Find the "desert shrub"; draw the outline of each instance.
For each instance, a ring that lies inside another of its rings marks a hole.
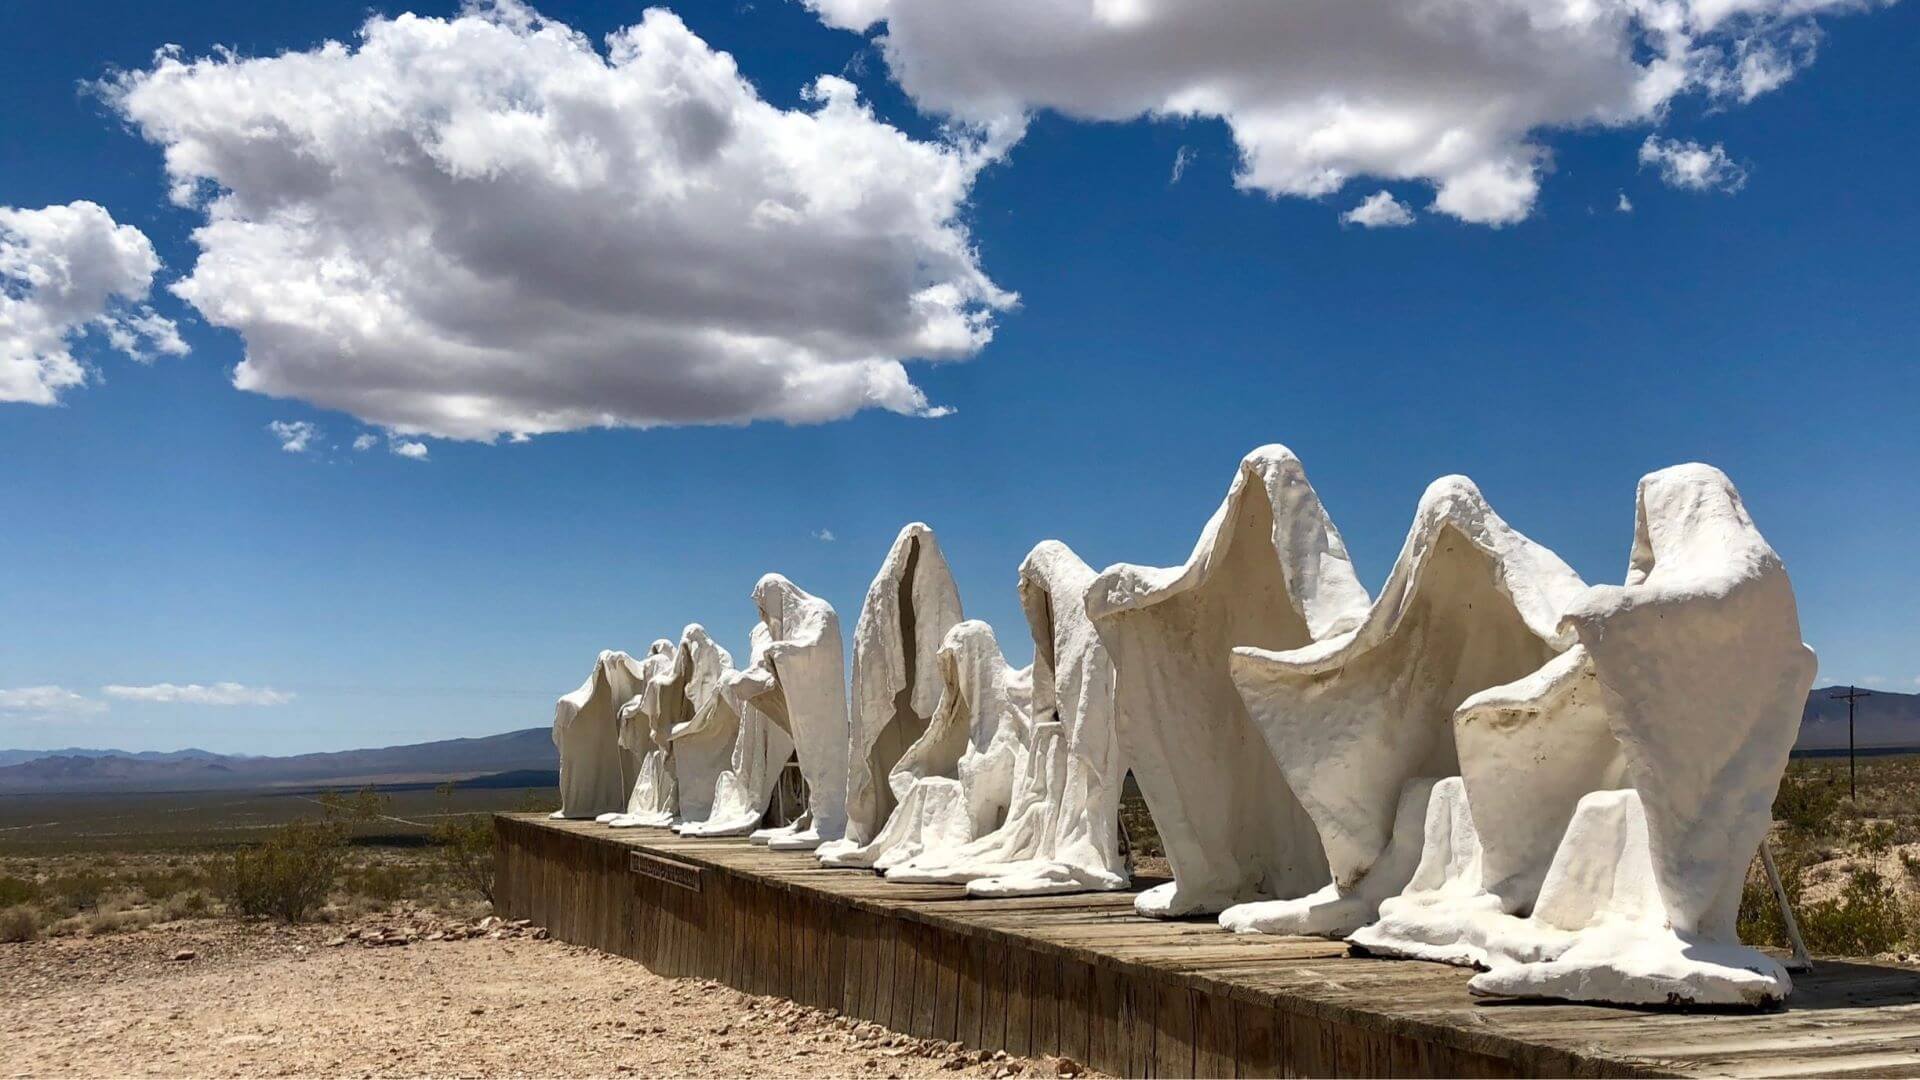
[[[1796,776],[1789,772],[1782,780],[1773,805],[1772,817],[1798,833],[1812,833],[1830,824],[1841,802],[1841,788],[1831,777],[1823,775]]]
[[[518,807],[518,813],[551,813],[560,810],[560,801],[557,789],[526,789]]]
[[[8,875],[0,875],[0,908],[7,908],[30,903],[39,899],[41,892],[39,884],[32,879]]]
[[[210,885],[210,878],[203,868],[193,865],[184,866],[173,864],[164,868],[136,873],[132,877],[132,884],[150,901],[157,903],[163,902],[175,896],[205,889]]]
[[[181,892],[168,896],[162,903],[160,909],[161,919],[168,921],[204,916],[208,913],[210,906],[209,896],[205,891],[197,890]]]
[[[43,888],[43,894],[57,899],[66,911],[78,911],[97,907],[103,895],[114,885],[112,879],[94,870],[84,870],[63,874],[48,881]]]
[[[39,909],[29,904],[13,904],[0,910],[0,942],[12,943],[32,941],[38,937],[43,916]]]
[[[416,867],[402,864],[373,863],[348,870],[343,876],[342,887],[349,894],[369,898],[386,906],[403,899],[419,897],[427,888],[425,877]]]
[[[1920,857],[1910,852],[1902,852],[1899,857],[1902,866],[1909,877],[1920,879]]]
[[[273,917],[290,922],[304,921],[324,904],[337,879],[346,854],[345,829],[337,822],[295,821],[282,826],[264,842],[237,850],[224,859],[215,877],[222,898],[231,912],[242,916]]]
[[[1870,955],[1892,950],[1908,931],[1908,915],[1897,892],[1873,869],[1858,870],[1838,896],[1798,908],[1803,933],[1810,951],[1841,955]]]
[[[113,910],[99,910],[82,917],[81,928],[87,936],[99,936],[144,928],[156,921],[156,915],[152,911],[143,909],[134,910],[117,909]]]
[[[1897,827],[1890,821],[1875,821],[1860,824],[1855,830],[1853,839],[1860,852],[1876,858],[1887,854],[1892,848],[1896,840]]]
[[[481,813],[444,818],[433,828],[434,853],[443,873],[457,887],[476,893],[490,903],[493,899],[494,877],[494,831],[491,817]]]

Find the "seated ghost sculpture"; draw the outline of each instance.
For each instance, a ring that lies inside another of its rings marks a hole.
[[[602,651],[584,684],[557,701],[553,737],[559,753],[561,808],[553,814],[553,818],[596,818],[618,812],[624,807],[636,773],[636,763],[620,744],[618,709],[640,684],[642,663],[622,652]],[[649,648],[649,657],[672,648],[671,643],[660,638]]]
[[[662,699],[673,698],[676,717],[664,733],[674,780],[675,806],[671,824],[706,820],[711,812],[716,784],[730,760],[738,733],[737,714],[720,700],[722,683],[734,672],[731,654],[711,638],[702,626],[687,627],[675,667],[659,691]]]
[[[765,653],[771,641],[764,623],[754,626],[748,670],[729,670],[722,675],[717,692],[710,699],[704,717],[695,717],[701,731],[697,738],[718,740],[733,732],[729,758],[712,784],[712,802],[704,819],[696,819],[683,805],[684,820],[675,830],[687,836],[746,836],[759,828],[767,813],[786,763],[794,755],[794,745],[787,731],[752,702],[772,686],[770,676],[765,677]]]
[[[1116,730],[1164,844],[1175,880],[1142,893],[1135,902],[1140,914],[1162,917],[1213,911],[1252,899],[1303,896],[1328,882],[1328,866],[1313,823],[1294,797],[1230,678],[1228,657],[1236,644],[1286,650],[1351,630],[1363,620],[1369,604],[1341,540],[1292,451],[1270,444],[1243,458],[1226,497],[1182,566],[1160,569],[1121,564],[1105,570],[1088,589],[1087,611],[1116,668]]]
[[[643,706],[653,681],[671,674],[678,658],[679,647],[663,639],[656,642],[644,659],[633,667],[629,695],[619,709],[619,743],[629,762],[629,791],[622,811],[597,816],[597,820],[612,827],[623,828],[653,823],[659,816],[660,807],[671,797],[671,780],[663,747],[657,740]]]
[[[1775,961],[1738,943],[1734,920],[1746,871],[1765,832],[1816,664],[1800,637],[1796,605],[1783,565],[1754,526],[1731,482],[1716,469],[1692,463],[1650,474],[1639,486],[1634,547],[1626,586],[1593,586],[1571,604],[1563,617],[1579,644],[1531,676],[1471,697],[1456,715],[1463,765],[1462,808],[1443,829],[1429,813],[1429,841],[1457,852],[1445,869],[1428,857],[1405,895],[1381,904],[1381,920],[1349,938],[1366,951],[1450,960],[1488,968],[1469,985],[1478,993],[1643,1004],[1755,1005],[1783,999],[1792,983]],[[1469,750],[1467,731],[1483,744],[1518,743],[1504,758],[1509,764],[1554,730],[1590,757],[1584,765],[1495,771],[1499,756]],[[1571,795],[1572,807],[1546,870],[1536,875],[1516,857],[1542,849],[1538,819],[1554,822]],[[1497,902],[1531,880],[1539,882],[1525,919]],[[1522,805],[1536,815],[1529,827],[1507,828]],[[1583,767],[1597,786],[1576,792]],[[1595,752],[1600,723],[1612,745]]]
[[[965,882],[973,895],[1006,896],[1124,889],[1130,882],[1119,848],[1118,810],[1125,767],[1114,728],[1113,668],[1087,614],[1085,596],[1096,574],[1064,544],[1050,539],[1036,546],[1020,564],[1018,594],[1035,644],[1031,671],[1032,725],[1028,761],[1017,781],[1005,822],[993,831],[953,850],[931,850],[885,871],[889,879],[916,882]]]
[[[667,655],[667,661],[653,668],[636,696],[623,706],[622,714],[630,742],[644,747],[639,773],[627,813],[608,822],[614,827],[671,827],[679,818],[681,777],[672,732],[692,720],[717,688],[720,677],[731,665],[731,657],[698,623],[685,626],[677,647]],[[710,802],[710,788],[707,796],[697,801]]]
[[[791,825],[754,831],[749,838],[778,850],[811,850],[845,835],[847,766],[849,733],[842,645],[837,614],[829,603],[806,592],[778,573],[762,576],[752,595],[761,618],[755,634],[765,634],[767,645],[754,665],[735,681],[736,698],[750,703],[790,735],[807,795],[807,807]]]
[[[1241,904],[1221,913],[1221,925],[1244,932],[1344,935],[1374,920],[1379,902],[1400,892],[1411,881],[1421,852],[1427,807],[1435,781],[1461,771],[1452,717],[1469,695],[1534,671],[1572,643],[1572,631],[1560,626],[1561,615],[1586,586],[1563,560],[1506,524],[1466,477],[1450,476],[1430,484],[1385,586],[1359,627],[1284,653],[1252,647],[1235,648],[1231,664],[1233,681],[1293,792],[1314,822],[1333,881],[1309,896]]]
[[[903,753],[926,731],[943,689],[935,657],[948,630],[963,618],[959,595],[932,528],[916,521],[900,529],[867,593],[854,631],[846,834],[842,840],[824,844],[819,852],[824,862],[858,849],[878,835],[896,805],[888,777]]]
[[[874,839],[862,845],[821,852],[821,861],[829,866],[887,868],[924,854],[939,855],[1000,826],[1029,759],[1031,690],[1030,669],[1013,669],[1006,663],[992,629],[983,622],[968,620],[956,623],[945,636],[934,661],[943,689],[926,730],[899,758],[888,777],[896,808]]]

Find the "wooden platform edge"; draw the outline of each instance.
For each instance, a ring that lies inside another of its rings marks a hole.
[[[504,917],[532,919],[559,940],[629,957],[662,975],[710,978],[749,993],[778,995],[921,1037],[955,1041],[976,1049],[1065,1056],[1122,1076],[1671,1076],[1657,1063],[1604,1053],[1600,1048],[1547,1045],[1460,1023],[1448,1009],[1443,1019],[1422,1018],[1420,1003],[1389,990],[1316,979],[1310,956],[1300,964],[1294,986],[1256,977],[1275,965],[1253,949],[1236,964],[1234,937],[1139,919],[1141,957],[1057,942],[1042,934],[986,921],[998,901],[964,901],[962,890],[882,888],[873,876],[812,869],[803,856],[780,855],[736,841],[688,841],[652,831],[591,833],[534,815],[498,814],[496,821],[496,908]],[[634,871],[635,852],[699,871],[693,883]],[[1399,976],[1408,965],[1365,960]],[[777,864],[795,872],[755,870],[742,863]],[[1206,962],[1174,963],[1198,952],[1205,943]],[[1427,967],[1438,982],[1458,973]]]

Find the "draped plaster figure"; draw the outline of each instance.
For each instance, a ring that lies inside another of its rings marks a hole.
[[[876,837],[892,813],[897,799],[888,778],[903,753],[926,731],[943,689],[935,657],[948,630],[963,618],[959,594],[932,528],[916,521],[901,528],[868,590],[854,631],[846,834],[843,840],[823,845],[819,853],[824,861],[848,854]]]
[[[1233,680],[1293,792],[1315,824],[1332,873],[1332,882],[1308,896],[1241,904],[1221,913],[1221,924],[1235,931],[1345,935],[1374,920],[1378,903],[1404,889],[1416,868],[1428,796],[1435,780],[1461,772],[1453,720],[1456,708],[1473,693],[1530,673],[1571,644],[1573,631],[1560,627],[1561,615],[1586,586],[1562,560],[1505,523],[1466,477],[1450,476],[1429,485],[1386,584],[1362,623],[1349,632],[1282,653],[1248,646],[1234,649]],[[1378,862],[1392,848],[1397,857]]]
[[[1035,646],[1031,673],[1033,732],[1026,766],[1001,827],[952,851],[930,851],[886,871],[888,879],[925,882],[967,882],[973,895],[1002,896],[1124,889],[1130,882],[1118,841],[1118,809],[1125,767],[1114,728],[1113,668],[1086,612],[1086,593],[1096,574],[1064,544],[1050,539],[1037,545],[1020,564],[1018,592]]]
[[[755,634],[765,633],[768,643],[755,664],[734,681],[736,697],[751,704],[790,735],[807,794],[807,809],[791,825],[754,831],[749,838],[779,850],[814,850],[823,842],[843,838],[846,828],[846,792],[849,733],[843,648],[837,614],[829,603],[800,589],[780,574],[768,573],[756,585],[752,595],[761,619]]]
[[[938,856],[1002,825],[1016,786],[1022,786],[1031,742],[1031,671],[1008,667],[991,628],[984,622],[969,620],[956,623],[946,634],[934,660],[943,690],[926,730],[897,760],[888,779],[897,806],[875,838],[862,846],[820,852],[822,862],[830,866],[888,868],[923,854]]]
[[[735,733],[727,762],[714,781],[712,805],[704,819],[685,821],[675,829],[685,835],[704,836],[747,835],[759,828],[772,800],[783,768],[794,752],[792,737],[753,702],[771,688],[772,678],[766,675],[765,654],[771,640],[765,623],[755,625],[750,641],[751,655],[747,671],[726,671],[707,708],[714,714],[702,722],[713,739],[728,728]]]
[[[663,701],[671,699],[673,706],[649,714],[682,717],[665,726],[664,738],[674,782],[675,804],[669,825],[706,820],[711,812],[717,780],[730,761],[739,726],[737,714],[721,700],[721,686],[734,671],[731,655],[698,624],[686,628],[673,671],[663,680],[658,693]]]
[[[622,652],[602,651],[585,682],[574,691],[557,700],[553,738],[559,753],[561,806],[553,818],[594,818],[618,812],[625,806],[638,765],[619,742],[619,707],[639,686],[641,662]],[[648,656],[673,648],[663,639],[654,642]]]
[[[621,709],[622,741],[638,758],[638,774],[625,812],[606,821],[611,827],[670,827],[677,817],[678,789],[670,732],[696,708],[693,693],[710,694],[720,670],[731,661],[727,653],[711,639],[699,624],[689,624],[683,631],[679,644],[646,665],[638,690]]]
[[[1367,614],[1368,602],[1341,540],[1294,454],[1272,444],[1255,450],[1241,462],[1229,491],[1184,564],[1166,569],[1120,564],[1103,572],[1089,588],[1088,613],[1116,668],[1116,730],[1165,846],[1175,881],[1143,892],[1135,902],[1140,913],[1159,917],[1212,911],[1257,898],[1303,896],[1329,881],[1328,866],[1313,823],[1292,793],[1233,685],[1228,660],[1234,645],[1287,650],[1354,629]]]
[[[1579,643],[1530,676],[1470,697],[1455,716],[1464,778],[1436,787],[1423,863],[1405,894],[1380,904],[1380,920],[1348,938],[1365,951],[1488,967],[1469,985],[1478,993],[1646,1004],[1759,1004],[1783,999],[1792,987],[1784,970],[1762,953],[1739,945],[1734,923],[1745,872],[1765,831],[1816,662],[1802,642],[1790,581],[1722,472],[1697,463],[1663,470],[1641,480],[1628,584],[1590,588],[1571,603],[1562,621]],[[1441,789],[1450,785],[1448,813],[1441,813]],[[1537,869],[1552,836],[1550,863]]]

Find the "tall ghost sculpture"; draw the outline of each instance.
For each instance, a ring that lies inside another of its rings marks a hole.
[[[599,815],[596,819],[617,829],[658,823],[664,807],[671,807],[672,779],[665,746],[657,739],[645,707],[649,690],[656,680],[670,676],[679,658],[680,647],[663,639],[654,643],[646,657],[631,669],[630,676],[621,692],[627,695],[618,710],[620,745],[628,760],[631,779],[623,810],[615,813]]]
[[[709,636],[701,624],[688,624],[666,662],[652,668],[637,695],[621,708],[629,741],[644,748],[637,781],[626,813],[608,823],[615,827],[671,827],[679,817],[680,778],[672,732],[691,721],[717,687],[722,673],[731,666],[731,656]]]
[[[804,591],[781,575],[770,572],[758,581],[752,595],[761,618],[755,634],[764,634],[768,643],[752,668],[738,676],[734,684],[737,699],[748,702],[790,734],[799,768],[807,789],[807,807],[791,825],[752,832],[751,839],[779,850],[811,850],[845,835],[849,731],[841,636],[837,614],[829,603]]]
[[[1113,668],[1086,612],[1086,596],[1096,574],[1065,544],[1048,539],[1035,547],[1021,563],[1017,590],[1035,644],[1031,681],[1033,730],[1028,758],[1003,825],[994,831],[950,851],[930,851],[886,871],[889,879],[919,882],[967,882],[970,893],[989,897],[1122,889],[1130,882],[1118,841],[1118,807],[1126,768],[1114,728]]]
[[[901,529],[867,592],[854,632],[846,836],[820,849],[823,860],[845,854],[873,840],[890,816],[896,800],[887,779],[898,759],[925,731],[943,690],[935,657],[948,630],[963,618],[958,591],[932,529],[916,521]]]
[[[765,655],[771,640],[764,622],[753,628],[747,671],[731,670],[724,673],[702,716],[695,717],[698,739],[719,741],[732,731],[729,757],[712,784],[712,801],[705,818],[697,819],[683,805],[683,816],[689,818],[675,829],[685,836],[745,836],[759,828],[772,800],[785,764],[794,754],[794,743],[787,732],[753,702],[772,687],[772,678],[766,674]]]
[[[557,700],[553,735],[560,759],[561,808],[553,814],[553,818],[594,818],[618,812],[624,807],[636,773],[636,763],[620,744],[618,709],[639,684],[642,663],[622,652],[602,651],[583,685]],[[671,643],[661,639],[654,642],[648,656],[671,649]]]
[[[1237,644],[1287,650],[1351,630],[1364,618],[1369,604],[1341,540],[1292,451],[1270,444],[1244,458],[1223,503],[1206,525],[1188,561],[1170,569],[1119,564],[1103,572],[1089,588],[1087,611],[1116,668],[1116,729],[1167,851],[1175,881],[1143,892],[1135,902],[1141,915],[1166,916],[1218,911],[1235,903],[1268,897],[1300,897],[1325,884],[1330,875],[1314,825],[1292,793],[1230,679],[1228,656]]]
[[[1348,939],[1364,951],[1465,963],[1489,969],[1469,984],[1476,993],[1649,1004],[1754,1005],[1784,998],[1792,984],[1777,962],[1738,943],[1733,922],[1745,873],[1765,830],[1816,663],[1801,641],[1791,584],[1725,476],[1706,465],[1683,465],[1651,474],[1640,483],[1633,554],[1626,585],[1589,588],[1568,606],[1562,624],[1578,643],[1531,675],[1469,697],[1454,716],[1464,776],[1436,787],[1420,869],[1403,895],[1381,903],[1379,920]]]
[[[918,856],[948,852],[1000,826],[1029,760],[1031,691],[1030,670],[1007,666],[992,629],[983,622],[968,620],[956,623],[945,635],[934,662],[943,690],[926,730],[898,759],[888,777],[896,807],[874,839],[862,845],[821,852],[821,861],[829,866],[888,868]]]
[[[686,627],[673,670],[659,680],[658,697],[673,704],[648,713],[661,719],[668,762],[673,775],[674,809],[667,825],[706,820],[710,815],[719,774],[728,766],[738,732],[737,715],[719,701],[721,686],[733,672],[732,656],[697,624]]]
[[[1380,902],[1405,888],[1418,866],[1432,784],[1461,771],[1453,721],[1456,708],[1472,694],[1530,673],[1571,644],[1573,633],[1560,627],[1561,615],[1586,586],[1563,560],[1507,525],[1468,478],[1453,475],[1436,481],[1425,492],[1392,573],[1362,624],[1350,631],[1289,651],[1236,647],[1231,663],[1233,681],[1293,792],[1315,824],[1333,881],[1309,896],[1241,904],[1221,913],[1221,925],[1241,931],[1346,935],[1374,919]]]

